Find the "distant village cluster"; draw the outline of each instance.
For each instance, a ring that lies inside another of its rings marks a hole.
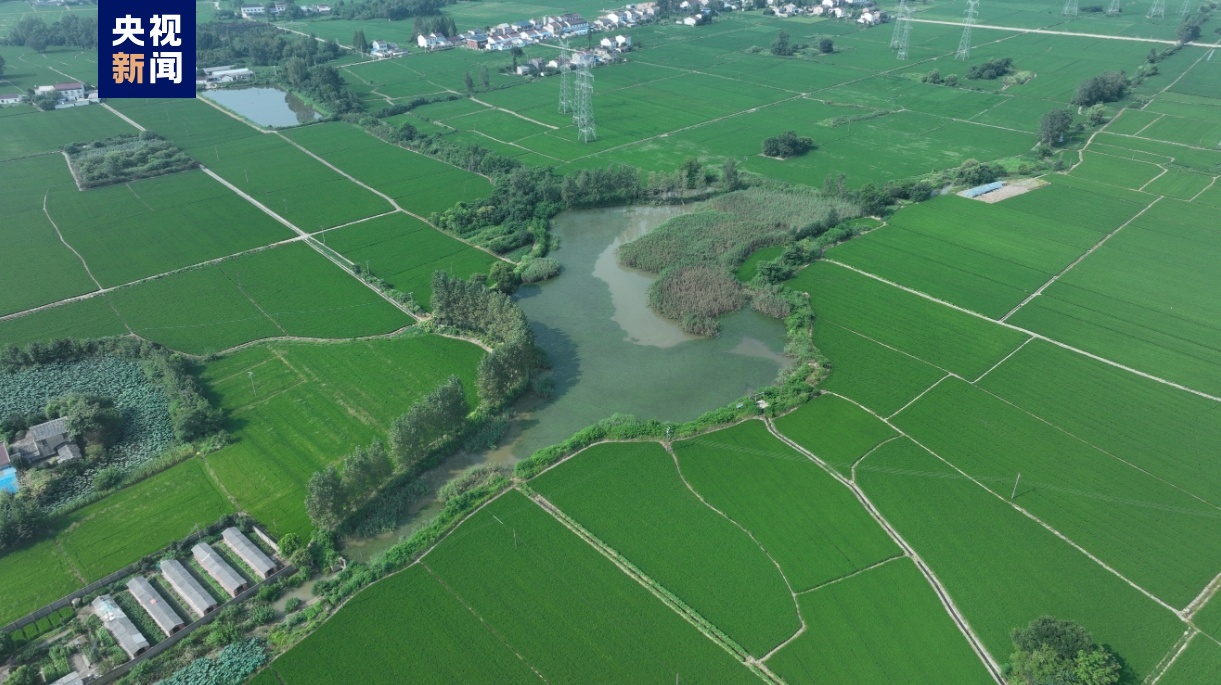
[[[629,27],[655,19],[657,14],[657,2],[647,2],[630,5],[608,13],[591,22],[575,13],[526,19],[510,23],[502,23],[486,30],[473,29],[451,37],[433,33],[417,36],[417,43],[420,48],[430,51],[462,47],[474,50],[503,51],[549,41],[588,35],[593,32],[606,32]],[[600,40],[600,48],[605,51],[630,49],[630,39],[622,35]]]
[[[842,19],[853,19],[858,23],[870,26],[885,23],[889,17],[878,8],[874,0],[826,0],[802,6],[780,0],[766,0],[777,17],[809,16]]]

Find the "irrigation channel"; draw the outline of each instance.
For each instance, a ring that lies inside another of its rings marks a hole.
[[[425,476],[432,491],[464,469],[477,464],[512,464],[542,447],[561,442],[578,430],[615,413],[629,413],[639,417],[683,422],[772,383],[788,362],[782,353],[785,331],[782,323],[747,308],[722,319],[722,333],[712,340],[692,336],[648,308],[646,292],[656,277],[620,266],[615,256],[618,246],[646,234],[683,210],[666,206],[571,211],[555,219],[553,229],[561,247],[552,254],[563,264],[564,273],[546,284],[523,286],[516,297],[532,323],[537,341],[552,358],[555,395],[545,402],[529,396],[518,403],[511,427],[497,450],[477,453],[459,453]],[[420,499],[409,520],[390,533],[345,545],[345,556],[364,562],[403,538],[439,509],[431,495]]]

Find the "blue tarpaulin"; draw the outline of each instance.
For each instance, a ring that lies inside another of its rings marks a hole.
[[[963,192],[963,195],[968,198],[974,198],[987,193],[998,189],[1003,186],[1003,182],[999,182],[999,181],[972,188]]]
[[[0,491],[10,492],[8,493],[16,494],[19,488],[16,469],[12,467],[0,470]]]

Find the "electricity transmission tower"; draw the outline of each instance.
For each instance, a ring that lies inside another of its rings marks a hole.
[[[1078,16],[1078,0],[1066,0],[1062,13],[1065,16],[1074,17]]]
[[[912,18],[912,9],[906,0],[900,0],[896,25],[892,36],[891,47],[896,50],[897,60],[907,60]]]
[[[593,87],[593,76],[591,70],[592,58],[583,56],[577,68],[575,89],[576,93],[574,122],[577,126],[579,138],[584,142],[589,142],[596,139],[596,130],[592,105]]]
[[[961,60],[966,60],[969,56],[971,44],[971,31],[976,22],[978,4],[979,0],[968,0],[968,7],[964,21],[964,28],[956,55],[956,59]]]
[[[1165,18],[1165,0],[1155,0],[1147,13],[1146,18]]]
[[[569,113],[573,111],[572,64],[569,60],[567,64],[562,61],[559,64],[560,77],[559,110],[560,113]],[[572,54],[569,48],[567,39],[562,39],[559,44],[561,52],[561,60],[567,60],[566,55]]]
[[[1121,11],[1121,4],[1122,0],[1111,0],[1110,4],[1108,8],[1105,13],[1106,15],[1111,16],[1118,15]]]
[[[1181,6],[1180,11],[1180,16],[1185,17],[1191,13],[1193,2],[1193,0],[1184,0]]]

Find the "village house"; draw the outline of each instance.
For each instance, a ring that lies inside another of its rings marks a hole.
[[[22,437],[11,444],[9,452],[13,458],[24,461],[27,465],[39,467],[55,465],[80,458],[82,454],[76,443],[70,438],[66,418],[59,418],[30,427]]]
[[[238,68],[231,66],[221,68],[205,69],[206,80],[210,86],[214,87],[215,85],[247,80],[253,78],[254,72],[248,68]]]
[[[417,37],[417,45],[421,48],[429,51],[449,49],[453,48],[454,44],[450,38],[434,33],[430,33],[426,36],[422,34]]]
[[[56,94],[61,102],[73,102],[86,98],[86,92],[84,84],[79,82],[72,82],[70,83],[60,83],[51,85],[37,86],[35,91],[37,95],[52,93]]]
[[[5,94],[0,94],[0,106],[19,104],[22,100],[24,96],[20,93],[7,93]]]
[[[241,5],[240,12],[243,17],[248,19],[257,16],[262,16],[266,13],[264,5]]]
[[[869,26],[877,25],[883,23],[885,20],[884,14],[879,10],[865,10],[857,20],[857,22]]]
[[[400,57],[406,55],[407,51],[401,48],[395,43],[379,40],[374,40],[371,44],[371,48],[370,55],[378,59],[384,59]]]

